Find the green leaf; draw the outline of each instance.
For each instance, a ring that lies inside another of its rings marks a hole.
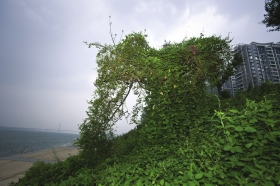
[[[269,181],[266,181],[264,184],[264,186],[275,186],[273,182]]]
[[[142,186],[143,184],[142,185],[142,181],[143,180],[139,179],[136,184],[136,186]]]
[[[231,148],[230,151],[231,153],[235,153],[236,152],[235,148]]]
[[[259,152],[257,151],[253,151],[250,155],[249,153],[249,157],[252,157],[260,155],[259,154]]]
[[[233,140],[233,138],[231,136],[227,138],[230,143],[232,144]]]
[[[167,182],[165,182],[165,186],[169,186],[171,185]]]
[[[246,186],[256,186],[256,184],[254,183],[250,183],[246,184]]]
[[[160,185],[164,185],[164,179],[161,179],[160,184]]]
[[[228,159],[232,162],[237,162],[238,160],[236,156],[232,156]]]
[[[188,171],[187,174],[189,178],[193,179],[193,173],[190,171]]]
[[[280,130],[278,131],[274,131],[270,132],[271,135],[276,136],[278,136],[276,135],[280,136]]]
[[[207,172],[209,173],[204,173],[204,177],[205,176],[209,178],[211,178],[213,176],[212,171]]]
[[[167,182],[165,182],[165,186],[169,186],[171,185]]]
[[[230,124],[226,124],[225,127],[225,129],[231,128],[235,128],[235,125]]]
[[[207,148],[207,146],[203,145],[202,144],[202,148],[208,149]]]
[[[229,120],[230,123],[234,123],[234,122],[231,117],[224,117]]]
[[[241,147],[239,146],[235,146],[234,148],[236,152],[243,153],[243,151]]]
[[[268,110],[270,110],[272,107],[272,105],[264,105],[264,108]]]
[[[236,110],[228,110],[233,113],[238,113],[238,111]]]
[[[225,142],[225,140],[221,138],[219,138],[219,142],[222,144],[226,143]]]
[[[186,185],[191,186],[196,186],[194,182],[193,181],[189,181],[187,182],[188,184]]]
[[[237,162],[237,166],[244,166],[245,164],[241,162]]]
[[[243,131],[243,127],[239,126],[236,126],[235,128],[235,132],[236,131],[240,132]]]
[[[275,137],[275,136],[268,135],[266,136],[265,137],[274,142],[277,142],[276,138]]]
[[[258,131],[256,129],[250,126],[249,126],[245,128],[245,131],[248,132],[253,132],[251,133]]]
[[[239,160],[244,161],[252,161],[254,159],[250,158],[239,158]]]
[[[219,185],[224,185],[224,181],[220,180],[218,182]]]
[[[249,149],[252,145],[252,143],[249,143],[244,146]]]
[[[203,176],[203,172],[199,172],[201,173],[195,174],[195,179],[201,179]]]
[[[257,173],[253,172],[253,173],[248,176],[254,178],[259,178],[260,177]]]
[[[232,146],[228,144],[225,146],[224,146],[223,150],[228,151],[232,148]]]
[[[258,119],[254,118],[250,120],[249,123],[256,123],[258,121],[256,120]]]

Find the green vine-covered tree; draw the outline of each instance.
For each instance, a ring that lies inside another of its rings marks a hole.
[[[207,80],[211,85],[216,87],[218,91],[218,95],[222,95],[221,94],[222,85],[234,74],[234,69],[242,63],[242,58],[240,53],[235,53],[232,48],[230,44],[233,40],[228,37],[223,38],[215,35],[209,37],[205,37],[202,35],[198,38],[192,38],[189,42],[193,45],[198,46],[197,50],[203,55],[204,66],[205,65],[207,69]]]
[[[232,58],[232,54],[229,44],[231,40],[215,36],[207,37],[201,36],[197,38],[185,39],[181,42],[177,43],[171,43],[159,49],[149,46],[146,33],[133,33],[128,35],[118,43],[113,42],[113,45],[103,45],[99,43],[91,43],[87,45],[90,47],[94,46],[99,50],[96,58],[98,77],[94,84],[96,88],[87,113],[88,116],[80,126],[81,133],[77,143],[83,150],[85,154],[98,156],[104,152],[110,154],[113,135],[113,126],[123,116],[127,117],[132,114],[131,122],[135,124],[139,124],[138,115],[145,111],[145,119],[141,121],[143,126],[141,131],[145,133],[142,136],[146,144],[154,145],[172,143],[180,143],[188,133],[190,127],[198,124],[207,116],[212,113],[206,103],[211,99],[206,92],[206,80],[215,85],[221,81],[222,74],[229,65]],[[138,97],[132,113],[128,113],[125,106],[125,102],[128,96],[132,92]]]

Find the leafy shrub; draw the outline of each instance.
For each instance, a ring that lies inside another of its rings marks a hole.
[[[224,173],[227,183],[231,183],[233,185],[280,185],[280,177],[278,173],[280,170],[279,158],[280,148],[279,136],[280,137],[280,112],[273,112],[272,101],[268,99],[258,103],[254,101],[249,101],[247,98],[246,103],[246,107],[243,111],[238,111],[234,109],[229,111],[228,113],[216,112],[216,115],[219,119],[220,126],[215,127],[218,129],[216,136],[216,140],[212,141],[219,147],[222,148],[220,158],[220,162],[225,171]]]
[[[127,161],[109,166],[97,173],[95,173],[96,183],[102,185],[195,185],[280,185],[280,178],[279,174],[280,170],[279,156],[280,152],[280,113],[273,111],[272,103],[271,99],[258,102],[246,100],[246,108],[240,110],[232,109],[227,112],[217,111],[212,119],[203,123],[199,123],[190,129],[190,135],[186,137],[185,143],[181,146],[177,145],[156,146],[146,147],[133,152],[129,155],[124,157]]]
[[[80,133],[80,137],[76,142],[75,144],[81,148],[80,156],[84,159],[87,166],[94,167],[105,160],[106,159],[112,156],[112,152],[113,138],[100,128],[102,128],[102,123],[99,122],[94,120],[89,121],[90,124],[96,128],[90,129],[88,128],[86,119],[82,125],[80,125],[81,132]]]
[[[68,176],[70,177],[66,180],[61,180],[61,182],[59,183],[53,182],[44,184],[46,185],[44,186],[59,186],[89,186],[96,185],[94,179],[92,172],[92,170],[87,168],[84,168],[82,169],[75,174],[77,175],[72,176]]]
[[[134,130],[131,130],[125,134],[119,136],[114,139],[113,150],[114,156],[115,154],[118,158],[122,158],[125,155],[129,154],[138,144],[138,140],[139,136],[138,132],[136,129],[132,129]]]
[[[221,108],[225,110],[229,108],[233,108],[240,109],[244,108],[246,105],[246,98],[259,102],[263,100],[263,99],[265,95],[268,99],[275,100],[275,102],[273,102],[273,108],[276,109],[280,110],[280,104],[279,106],[280,100],[280,84],[273,84],[270,82],[266,82],[258,86],[253,88],[252,87],[250,91],[247,91],[237,90],[236,94],[229,99],[221,99]],[[216,107],[211,107],[214,108],[218,108]]]
[[[68,179],[69,176],[71,176],[75,175],[77,171],[84,167],[84,162],[80,155],[74,155],[76,156],[71,156],[64,161],[58,162],[53,164],[40,161],[35,162],[31,168],[27,171],[24,177],[20,179],[18,183],[14,184],[17,186],[36,185],[43,185],[47,183],[53,182],[54,183],[58,183],[63,180]]]

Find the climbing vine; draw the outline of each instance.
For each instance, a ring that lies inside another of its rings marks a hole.
[[[93,98],[89,103],[88,117],[80,127],[81,131],[81,136],[78,143],[85,151],[92,148],[85,147],[85,144],[92,146],[98,146],[97,142],[100,143],[100,137],[105,140],[113,136],[113,125],[124,116],[128,118],[131,114],[131,123],[143,125],[143,141],[147,144],[153,145],[166,144],[167,141],[177,143],[184,139],[191,127],[197,124],[205,118],[212,114],[209,106],[206,105],[210,98],[206,91],[206,80],[215,86],[218,74],[212,71],[223,66],[226,60],[230,60],[232,55],[229,44],[231,40],[227,38],[223,39],[217,36],[206,37],[202,34],[197,38],[185,39],[181,42],[177,43],[171,43],[164,45],[161,49],[156,49],[150,46],[147,40],[147,34],[141,33],[130,33],[118,43],[113,42],[113,45],[103,45],[99,43],[94,43],[86,44],[90,47],[95,47],[99,50],[96,57],[98,77],[95,82],[96,90],[94,93]],[[137,95],[137,100],[132,112],[133,113],[129,113],[125,106],[125,101],[130,93]],[[145,112],[145,119],[140,122],[137,117]]]

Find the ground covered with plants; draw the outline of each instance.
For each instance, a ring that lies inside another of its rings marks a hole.
[[[230,39],[217,36],[206,37],[202,35],[196,38],[185,39],[179,43],[166,43],[159,49],[149,46],[146,33],[133,33],[128,35],[117,44],[113,38],[113,45],[105,45],[98,43],[89,43],[89,47],[95,46],[99,51],[97,55],[98,77],[95,82],[96,89],[87,112],[88,116],[80,126],[80,138],[75,142],[81,149],[79,155],[70,157],[66,161],[53,164],[37,162],[16,185],[46,185],[50,186],[89,185],[167,185],[205,186],[218,185],[265,185],[269,186],[280,185],[280,84],[265,83],[258,87],[250,87],[246,92],[238,91],[234,97],[228,96],[220,91],[221,85],[233,72],[234,67],[240,63],[240,56],[232,51]],[[114,125],[123,117],[130,118],[131,123],[137,124],[136,128],[123,135],[115,136],[114,131]],[[137,95],[137,102],[131,114],[126,110],[125,103],[127,98],[130,93]],[[208,92],[209,87],[217,87],[219,96]]]

